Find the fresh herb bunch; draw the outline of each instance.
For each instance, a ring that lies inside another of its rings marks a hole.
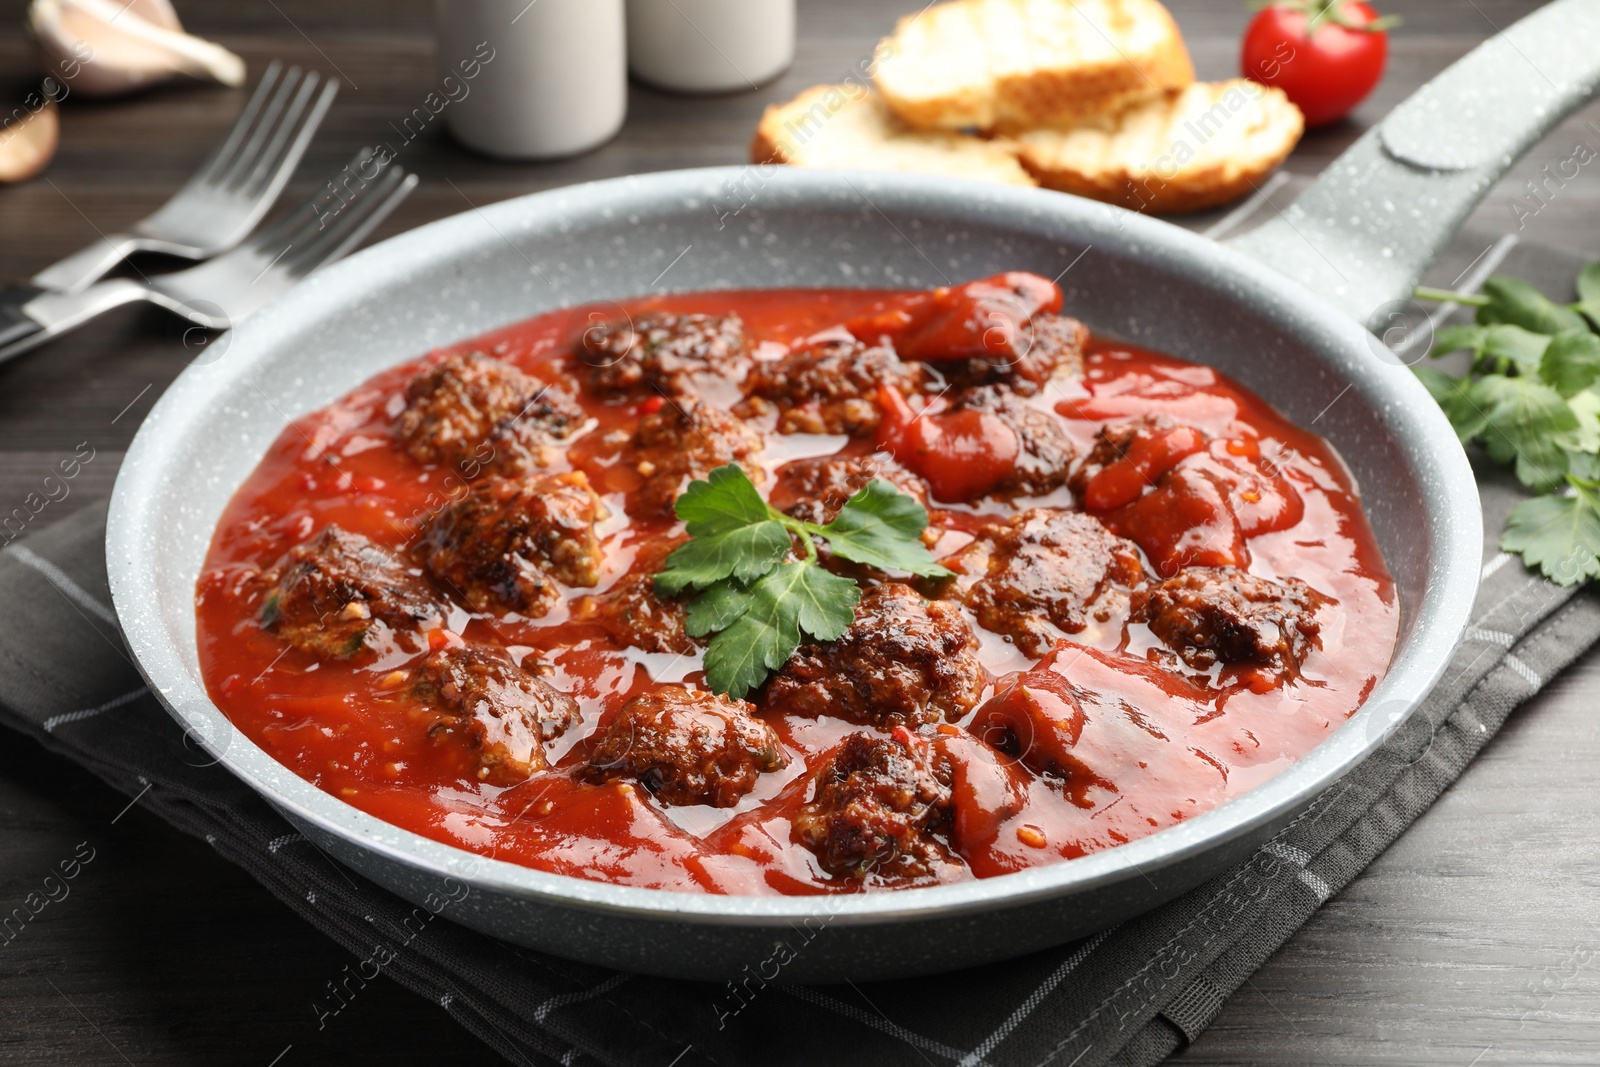
[[[834,574],[820,566],[816,538],[825,539],[833,556],[852,562],[919,576],[942,577],[952,573],[937,563],[920,539],[929,519],[921,503],[878,478],[851,497],[834,519],[825,525],[803,522],[768,506],[740,467],[728,464],[711,472],[707,480],[693,480],[676,501],[675,510],[692,538],[673,552],[655,580],[655,591],[666,597],[698,592],[687,608],[686,629],[691,636],[711,636],[704,659],[707,682],[713,690],[741,700],[790,658],[805,637],[822,642],[837,639],[850,627],[862,591],[856,582]]]
[[[1424,288],[1416,290],[1418,298],[1463,304],[1477,308],[1474,324],[1448,327],[1437,336],[1432,357],[1463,350],[1472,352],[1472,365],[1461,379],[1427,367],[1416,371],[1465,443],[1480,442],[1493,460],[1513,465],[1518,479],[1543,495],[1521,503],[1510,516],[1500,545],[1563,586],[1600,575],[1600,388],[1600,261],[1586,266],[1577,277],[1578,302],[1568,305],[1552,302],[1526,281],[1510,277],[1491,277],[1477,296]]]

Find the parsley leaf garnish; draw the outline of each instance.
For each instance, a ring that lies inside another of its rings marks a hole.
[[[920,539],[928,521],[926,509],[916,500],[882,479],[874,479],[847,502],[835,518],[822,531],[833,554],[848,561],[925,577],[942,577],[952,573],[935,562]]]
[[[1591,387],[1600,375],[1600,336],[1585,330],[1567,330],[1554,336],[1542,356],[1538,369],[1539,376],[1557,390],[1563,398],[1569,398]]]
[[[740,699],[764,683],[805,640],[832,641],[850,627],[862,591],[857,583],[822,568],[816,542],[820,537],[838,559],[929,578],[949,575],[919,540],[929,521],[925,507],[887,482],[877,478],[849,499],[833,520],[823,526],[798,520],[767,505],[741,468],[728,464],[691,483],[676,501],[675,510],[692,538],[673,552],[655,580],[655,590],[665,597],[697,592],[687,609],[685,629],[692,636],[710,636],[704,660],[707,682],[713,690]]]
[[[1572,495],[1549,495],[1522,502],[1511,512],[1502,541],[1504,551],[1520,553],[1529,565],[1541,568],[1552,581],[1565,585],[1600,575],[1600,497],[1593,487],[1579,483]]]
[[[1438,333],[1432,356],[1465,350],[1472,355],[1468,372],[1460,378],[1429,368],[1418,368],[1417,375],[1443,410],[1463,443],[1480,443],[1493,461],[1512,465],[1519,480],[1542,495],[1523,502],[1511,514],[1500,545],[1560,585],[1600,576],[1600,261],[1586,266],[1575,281],[1579,301],[1570,305],[1556,304],[1523,279],[1491,277],[1479,296],[1419,288],[1417,297],[1475,306],[1475,323],[1448,327]]]

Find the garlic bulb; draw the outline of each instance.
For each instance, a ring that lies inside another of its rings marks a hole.
[[[244,60],[220,46],[183,32],[169,0],[133,0],[125,5],[119,0],[33,0],[28,13],[28,23],[46,62],[48,75],[64,85],[67,91],[94,97],[122,95],[180,75],[240,86],[246,77]]]
[[[31,93],[25,107],[16,109],[0,130],[0,183],[19,182],[35,176],[46,167],[55,154],[59,138],[59,121],[54,101]]]

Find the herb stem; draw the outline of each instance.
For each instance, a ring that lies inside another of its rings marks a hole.
[[[1426,287],[1419,287],[1414,290],[1415,299],[1447,303],[1452,303],[1475,307],[1485,307],[1491,302],[1487,296],[1461,293],[1449,290]]]
[[[825,532],[820,527],[794,518],[768,505],[768,511],[771,517],[799,539],[803,547],[805,563],[817,563],[819,556],[813,535]]]

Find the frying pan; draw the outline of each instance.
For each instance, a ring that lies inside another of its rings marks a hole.
[[[450,899],[446,917],[511,942],[609,966],[671,976],[724,979],[769,957],[777,938],[815,932],[781,974],[784,981],[834,981],[933,972],[1017,955],[1093,932],[1167,901],[1244,859],[1375,748],[1410,715],[1440,674],[1465,627],[1481,560],[1481,522],[1473,475],[1450,427],[1413,376],[1363,325],[1382,328],[1456,226],[1513,159],[1593,91],[1600,76],[1600,0],[1558,0],[1465,57],[1359,140],[1291,209],[1228,247],[1146,217],[1061,194],[901,174],[730,168],[651,174],[539,193],[448,218],[387,241],[316,275],[233,331],[221,356],[187,369],[148,416],[121,469],[110,513],[107,548],[114,601],[132,653],[156,693],[190,734],[329,854],[411,901]],[[666,892],[567,878],[484,858],[383,823],[298,778],[239,733],[205,695],[195,644],[194,588],[211,533],[227,500],[290,419],[331,401],[378,371],[438,346],[552,309],[652,291],[789,286],[925,287],[1019,268],[1052,277],[1062,275],[1068,311],[1104,334],[1215,366],[1330,440],[1348,462],[1397,585],[1404,616],[1391,670],[1363,707],[1314,751],[1264,785],[1212,811],[1129,844],[1049,867],[948,886],[830,897],[724,897]]]

